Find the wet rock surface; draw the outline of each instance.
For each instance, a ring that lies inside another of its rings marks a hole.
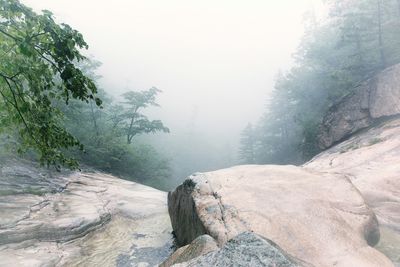
[[[1,189],[0,194],[0,266],[154,266],[165,260],[171,252],[172,243],[171,228],[166,206],[166,193],[144,186],[99,173],[50,173],[28,162],[13,161],[3,165],[0,176]]]

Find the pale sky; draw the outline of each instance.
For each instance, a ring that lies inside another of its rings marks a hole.
[[[111,1],[67,0],[23,0],[22,2],[38,10],[47,9],[53,12],[59,22],[65,22],[80,31],[84,36],[90,47],[89,53],[104,64],[99,71],[103,77],[101,84],[109,93],[120,94],[127,89],[140,90],[155,86],[164,92],[159,98],[162,108],[157,111],[157,117],[162,116],[172,131],[185,127],[190,119],[196,118],[197,126],[211,137],[219,138],[228,135],[237,136],[249,121],[254,122],[264,113],[268,93],[272,90],[275,76],[279,70],[287,70],[292,63],[291,56],[298,45],[303,31],[302,18],[304,13],[313,6],[318,9],[317,0],[312,4],[311,0],[146,0],[115,0]]]

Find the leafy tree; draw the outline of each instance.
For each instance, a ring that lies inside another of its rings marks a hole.
[[[139,182],[164,190],[169,190],[168,184],[170,181],[170,172],[169,161],[155,150],[151,145],[138,141],[130,146],[126,145],[125,132],[120,118],[121,114],[122,106],[100,89],[98,94],[103,101],[102,108],[92,105],[87,105],[77,100],[71,101],[68,106],[64,105],[62,109],[65,118],[64,125],[73,135],[77,137],[84,146],[84,151],[79,150],[71,151],[71,156],[78,159],[84,166],[111,173],[123,178]]]
[[[156,97],[160,90],[152,86],[149,90],[137,92],[131,91],[123,94],[124,100],[123,104],[124,110],[120,117],[126,134],[128,144],[131,144],[133,137],[134,137],[143,133],[155,133],[160,131],[168,133],[169,129],[163,125],[163,123],[159,120],[149,120],[144,114],[140,113],[141,109],[151,106],[159,106],[156,102]]]
[[[104,101],[101,107],[96,106],[92,101],[88,104],[78,100],[71,100],[68,105],[60,103],[60,108],[64,116],[63,124],[69,132],[79,139],[84,146],[84,150],[70,150],[69,155],[79,160],[85,168],[92,168],[114,174],[122,178],[139,182],[164,190],[171,190],[169,186],[171,173],[168,160],[164,156],[159,154],[152,146],[138,140],[129,146],[126,143],[125,135],[126,133],[123,122],[124,106],[119,103],[99,87],[98,96]],[[100,77],[96,74],[96,70],[101,64],[93,60],[88,60],[79,63],[80,68],[86,76],[91,78],[95,83]]]
[[[97,89],[92,80],[84,75],[80,69],[74,64],[85,59],[79,50],[89,48],[81,34],[66,24],[56,24],[50,11],[45,11],[41,14],[37,14],[17,0],[0,0],[0,96],[1,100],[0,111],[0,118],[1,132],[10,129],[16,129],[20,138],[20,153],[32,148],[39,153],[40,162],[58,166],[61,164],[76,168],[77,162],[73,159],[64,155],[64,149],[76,146],[81,147],[80,143],[76,138],[66,131],[61,122],[62,115],[56,104],[59,100],[68,103],[71,98],[86,102],[93,100],[97,106],[101,106],[101,100],[96,97]]]
[[[19,152],[35,151],[39,153],[40,161],[58,167],[65,165],[72,167],[78,167],[78,159],[85,167],[91,167],[116,174],[125,178],[149,184],[165,190],[170,176],[169,162],[150,146],[137,142],[132,146],[127,146],[124,137],[129,134],[129,141],[137,134],[169,130],[159,121],[150,121],[139,111],[149,106],[156,106],[155,98],[159,90],[155,89],[138,93],[130,92],[125,95],[125,103],[118,104],[102,90],[98,90],[95,82],[99,77],[94,73],[100,63],[85,58],[79,51],[88,47],[81,34],[67,25],[55,23],[52,15],[48,10],[38,15],[16,0],[0,0],[0,133],[10,132],[11,139],[4,134],[0,136],[1,146],[16,141],[19,145]],[[132,122],[131,127],[126,127],[128,122]]]

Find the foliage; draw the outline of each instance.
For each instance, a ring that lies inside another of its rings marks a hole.
[[[159,120],[154,120],[150,121],[145,115],[140,113],[141,109],[151,106],[160,106],[155,102],[157,94],[161,92],[158,88],[153,87],[146,91],[135,92],[133,91],[127,92],[123,94],[124,99],[123,106],[124,110],[120,116],[120,121],[123,125],[123,128],[127,138],[127,143],[131,144],[133,137],[143,133],[155,133],[161,131],[167,133],[169,132],[169,129],[163,125],[163,123]]]
[[[126,139],[126,125],[124,121],[126,114],[130,114],[132,106],[118,102],[101,89],[98,92],[99,97],[104,101],[100,108],[92,100],[87,104],[77,100],[70,101],[68,105],[59,105],[64,115],[64,125],[72,134],[78,138],[84,147],[84,151],[76,150],[70,153],[71,157],[77,158],[86,167],[92,168],[117,175],[126,179],[137,181],[146,184],[162,189],[166,189],[170,174],[169,162],[163,157],[151,146],[140,142],[132,140],[131,144],[127,146]],[[86,75],[95,81],[100,78],[95,74],[96,70],[101,64],[93,60],[81,62],[79,65]],[[155,94],[153,97],[138,99],[137,105],[144,109],[150,107],[150,102],[156,103]],[[145,133],[147,129],[136,128],[138,132]],[[130,95],[144,95],[141,93],[131,92]],[[141,103],[146,99],[148,103]],[[138,128],[138,123],[134,125]],[[127,102],[124,98],[123,102]]]
[[[79,51],[89,48],[81,34],[66,24],[57,24],[49,11],[37,14],[16,0],[0,0],[0,101],[1,147],[7,146],[11,143],[18,144],[18,152],[39,152],[40,163],[58,166],[65,165],[73,168],[78,166],[78,161],[88,166],[143,182],[159,184],[163,183],[169,175],[168,161],[159,155],[151,146],[138,143],[127,146],[124,140],[125,135],[131,144],[133,137],[143,133],[153,133],[159,131],[169,132],[160,120],[151,121],[139,111],[150,106],[156,106],[156,96],[160,91],[155,88],[140,92],[131,92],[124,94],[125,102],[117,103],[102,90],[98,91],[95,81],[100,78],[94,74],[100,63],[86,59]],[[101,96],[103,103],[97,95]]]
[[[95,105],[84,105],[80,102],[76,101],[71,102],[67,109],[64,110],[65,114],[65,124],[68,130],[76,136],[84,146],[84,151],[75,151],[72,156],[76,158],[85,165],[95,169],[111,173],[125,178],[154,186],[161,189],[165,189],[166,184],[170,175],[169,162],[163,157],[151,146],[136,141],[128,145],[126,144],[124,124],[116,123],[116,119],[124,112],[121,105],[117,103],[109,96],[104,91],[100,90],[99,94],[103,100],[103,108],[100,108]]]
[[[54,102],[64,101],[67,105],[70,99],[75,99],[86,102],[93,100],[97,106],[101,106],[101,100],[95,96],[97,89],[93,81],[84,75],[80,69],[76,67],[75,63],[85,59],[79,51],[88,47],[81,34],[66,24],[56,24],[50,11],[45,11],[41,14],[37,14],[16,0],[0,0],[0,101],[0,123],[2,132],[8,129],[17,130],[21,144],[19,152],[23,152],[34,148],[39,154],[41,163],[46,163],[50,165],[65,165],[76,168],[77,162],[73,159],[65,155],[64,150],[71,147],[81,147],[80,142],[64,128],[61,122],[62,114]]]
[[[328,109],[344,96],[350,93],[362,81],[389,66],[400,62],[400,1],[392,0],[327,0],[326,3],[329,13],[325,19],[317,21],[312,17],[308,17],[307,29],[301,44],[295,56],[296,64],[288,73],[278,75],[275,87],[268,104],[268,109],[257,127],[257,134],[256,163],[300,164],[318,153],[317,139],[319,126]]]

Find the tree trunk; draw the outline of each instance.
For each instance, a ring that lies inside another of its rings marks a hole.
[[[132,129],[135,118],[134,115],[131,119],[130,125],[127,133],[127,143],[130,144],[131,144],[131,143],[133,136]]]
[[[399,17],[400,15],[400,0],[397,0],[398,7],[399,11]]]
[[[99,137],[100,133],[99,135],[99,129],[97,124],[97,120],[94,113],[93,104],[91,100],[90,102],[91,112],[93,123],[95,129],[96,137]]]
[[[386,67],[386,61],[384,49],[383,38],[382,19],[382,0],[377,0],[378,8],[378,34],[379,44],[379,48],[381,63],[381,67],[384,68]]]
[[[362,49],[362,42],[361,37],[359,32],[358,31],[354,34],[356,34],[356,47],[358,55],[359,63],[359,71],[360,73],[364,73],[365,68],[365,64]]]

